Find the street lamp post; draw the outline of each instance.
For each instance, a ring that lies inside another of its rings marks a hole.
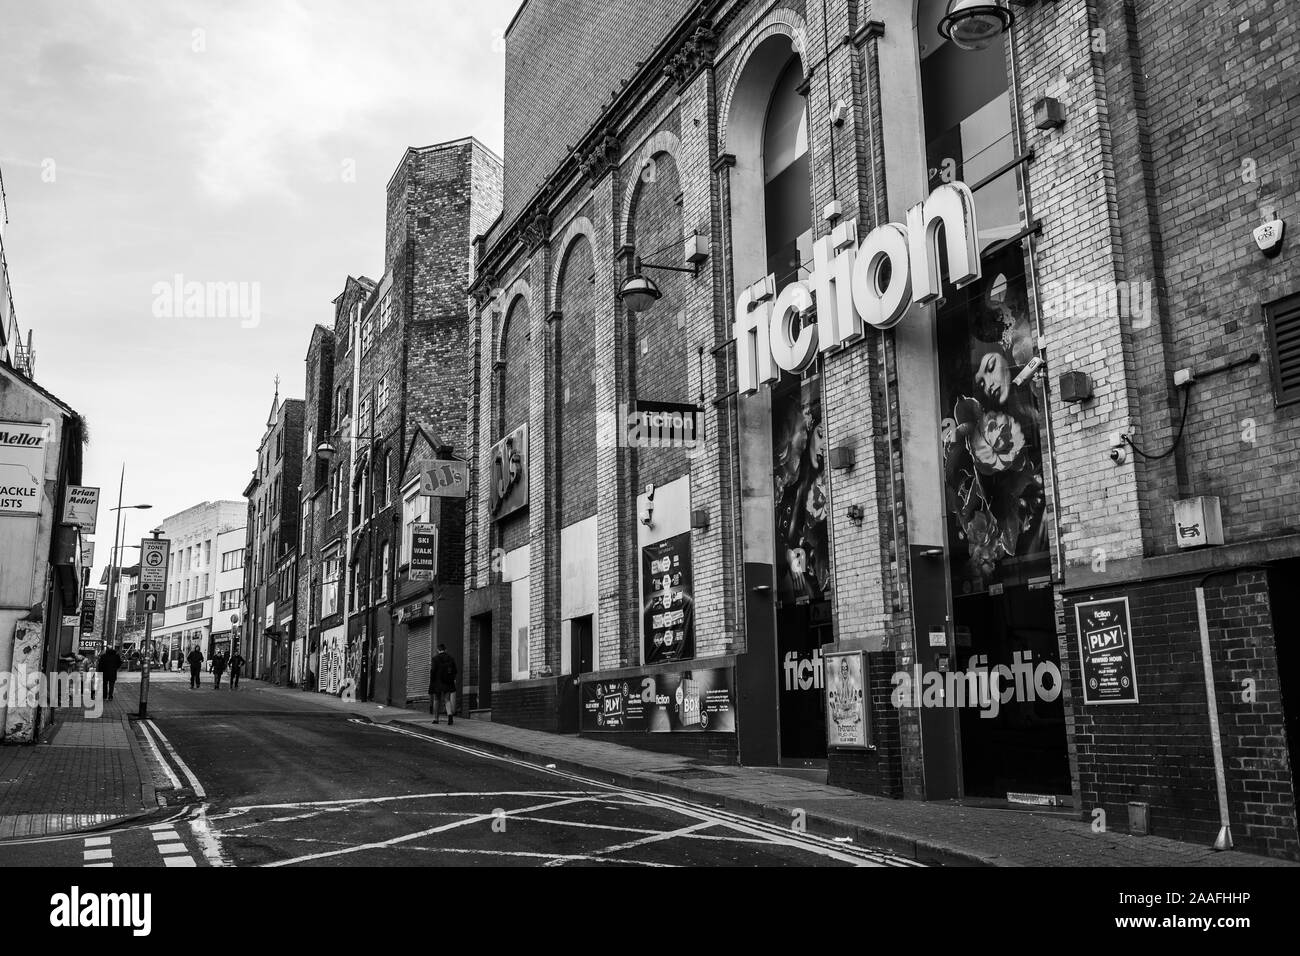
[[[110,556],[108,604],[110,611],[105,647],[115,646],[117,642],[117,594],[120,581],[120,567],[119,552],[124,549],[120,544],[122,517],[121,512],[125,510],[149,510],[152,504],[142,504],[127,506],[122,505],[125,467],[123,463],[120,477],[118,506],[111,509],[115,514],[115,536],[113,550]]]

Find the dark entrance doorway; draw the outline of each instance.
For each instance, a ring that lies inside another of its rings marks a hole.
[[[473,705],[473,709],[489,709],[491,705],[493,675],[492,614],[484,614],[472,618],[473,638],[477,648],[478,679],[477,698]]]
[[[591,614],[570,619],[569,674],[562,678],[559,683],[558,728],[559,733],[578,733],[581,725],[580,675],[590,672],[593,668],[593,626]]]
[[[1289,761],[1292,769],[1293,788],[1298,777],[1297,768],[1298,750],[1297,743],[1300,738],[1300,650],[1292,639],[1300,627],[1300,558],[1272,564],[1268,574],[1274,645],[1278,663],[1279,682],[1284,713]]]
[[[990,592],[954,596],[954,608],[957,630],[956,669],[963,674],[1000,673],[988,694],[961,707],[959,720],[965,796],[1004,799],[1010,794],[1067,796],[1072,793],[1052,590],[1047,586],[1008,585],[998,594]]]

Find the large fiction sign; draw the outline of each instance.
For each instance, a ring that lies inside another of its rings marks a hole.
[[[861,338],[866,324],[881,330],[892,328],[901,320],[912,302],[924,305],[941,295],[939,228],[941,224],[950,280],[958,289],[981,277],[973,195],[964,182],[941,184],[928,197],[908,210],[906,226],[890,222],[874,228],[858,245],[855,222],[844,222],[814,244],[814,267],[808,281],[793,281],[776,294],[774,273],[745,289],[737,299],[734,325],[739,391],[749,393],[778,380],[780,368],[797,374],[811,366],[819,352]],[[816,301],[817,322],[803,322]]]

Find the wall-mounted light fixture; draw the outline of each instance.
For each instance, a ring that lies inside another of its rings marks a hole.
[[[698,234],[686,238],[684,256],[691,266],[679,266],[648,262],[638,255],[634,258],[632,272],[623,282],[617,296],[631,312],[647,311],[663,295],[656,283],[642,272],[647,269],[687,273],[694,275],[698,273],[698,264],[708,257],[708,241]],[[657,255],[672,247],[670,244],[652,252],[651,256]]]
[[[690,525],[692,529],[705,530],[709,529],[709,509],[701,508],[691,510],[691,520]]]
[[[859,504],[850,504],[846,512],[848,519],[856,524],[861,524],[865,517],[865,512],[863,506]]]
[[[994,0],[950,0],[945,16],[939,22],[938,31],[943,38],[952,42],[961,49],[976,51],[984,49],[994,40],[1010,29],[1014,19],[1010,11]]]
[[[334,445],[328,442],[322,442],[317,445],[315,452],[317,457],[322,461],[328,463],[333,460],[336,453],[336,449]]]
[[[855,463],[855,451],[853,446],[842,445],[834,447],[830,450],[829,461],[831,468],[837,470],[844,470],[851,469]]]

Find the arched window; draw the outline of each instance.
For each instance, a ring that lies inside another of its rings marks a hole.
[[[802,71],[798,57],[792,57],[785,66],[773,92],[763,130],[763,167],[768,271],[775,274],[778,289],[797,278],[800,266],[811,261],[812,233],[810,171],[808,144],[808,124],[806,102],[800,90]]]
[[[510,431],[527,421],[529,409],[530,360],[528,342],[529,308],[525,299],[519,295],[511,305],[507,314],[501,356],[505,363],[501,384],[501,417],[496,438],[502,437]]]
[[[596,427],[594,361],[595,349],[595,320],[594,255],[591,242],[585,237],[580,237],[568,248],[558,289],[558,306],[562,315],[560,326],[558,418],[559,471],[561,476],[557,489],[560,523],[563,527],[594,514],[596,509]]]

